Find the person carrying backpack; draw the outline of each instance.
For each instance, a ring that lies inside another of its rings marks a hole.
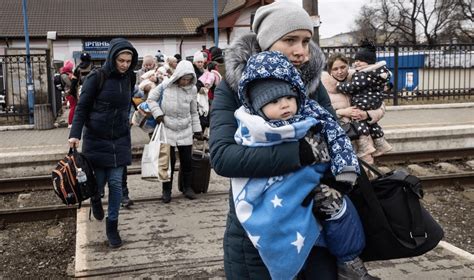
[[[82,86],[86,76],[94,69],[94,65],[92,63],[90,54],[86,52],[85,52],[81,54],[80,59],[80,64],[74,69],[73,76],[71,80],[71,94],[72,94],[77,97],[78,96],[80,86]]]
[[[123,38],[114,38],[110,43],[105,64],[102,68],[92,71],[84,81],[81,96],[76,111],[68,141],[71,147],[78,147],[82,135],[83,142],[82,149],[83,154],[92,162],[99,190],[97,195],[91,198],[92,213],[97,220],[102,220],[104,216],[104,211],[102,207],[101,196],[104,192],[104,186],[108,182],[109,192],[106,225],[106,231],[109,247],[114,248],[119,247],[123,244],[118,231],[118,223],[119,211],[122,195],[122,177],[124,168],[131,163],[131,140],[129,120],[129,113],[135,75],[133,71],[138,61],[138,53],[131,43]]]

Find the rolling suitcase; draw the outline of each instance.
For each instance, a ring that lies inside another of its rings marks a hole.
[[[206,150],[207,145],[207,141],[203,140],[203,147],[202,151],[193,149],[192,156],[192,188],[196,194],[203,193],[207,193],[209,185],[211,167],[209,154]],[[179,172],[178,183],[179,189],[182,193],[183,189],[182,182],[183,182],[182,177],[182,173],[181,168]]]

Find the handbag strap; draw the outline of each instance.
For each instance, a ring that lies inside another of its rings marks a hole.
[[[425,226],[423,221],[421,207],[419,200],[419,191],[416,189],[421,190],[420,180],[416,176],[408,175],[403,182],[407,183],[403,187],[405,192],[405,196],[409,210],[411,223],[410,230],[410,238],[412,238],[415,243],[415,245],[406,242],[396,237],[399,242],[404,246],[411,249],[417,248],[417,247],[422,245],[427,239],[427,234],[425,230]],[[361,175],[359,176],[358,181],[363,197],[365,198],[369,205],[379,204],[379,202],[373,191],[372,186],[364,169],[363,166],[365,166],[380,177],[383,176],[383,172],[359,158]],[[384,215],[383,211],[376,211],[380,209],[371,209],[378,219],[380,215]],[[418,196],[408,194],[409,190]]]

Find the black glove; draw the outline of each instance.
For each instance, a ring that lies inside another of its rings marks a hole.
[[[311,145],[305,140],[305,136],[303,138],[299,140],[299,152],[300,162],[301,166],[305,166],[314,163],[316,159],[313,153]]]
[[[334,217],[340,212],[342,208],[344,203],[343,199],[342,194],[335,189],[321,183],[320,187],[316,188],[314,196],[313,213],[320,221],[326,220]]]
[[[326,220],[335,216],[340,211],[343,206],[343,199],[342,194],[335,189],[323,184],[315,187],[306,197],[301,204],[304,207],[308,207],[311,201],[313,201],[312,211],[315,217],[322,221]]]
[[[163,122],[164,117],[162,114],[160,117],[159,115],[156,119],[157,124],[161,124],[159,123]]]
[[[310,128],[305,137],[299,140],[300,148],[299,147],[300,164],[303,166],[312,164],[316,162],[329,162],[330,158],[328,148],[325,140],[320,132],[324,128],[320,123]]]
[[[204,140],[204,136],[203,136],[202,132],[194,132],[193,137],[198,140]]]

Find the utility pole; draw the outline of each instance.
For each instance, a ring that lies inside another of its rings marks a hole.
[[[313,37],[312,38],[315,43],[319,45],[319,34],[320,18],[318,12],[318,0],[303,0],[303,7],[308,13],[311,17],[313,21],[314,25]]]

